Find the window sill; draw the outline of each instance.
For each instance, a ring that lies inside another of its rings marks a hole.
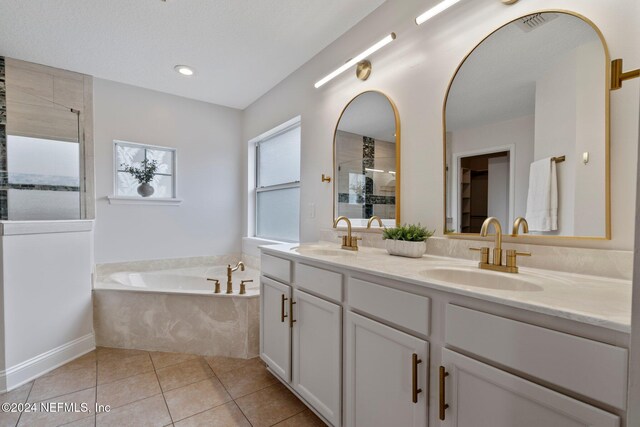
[[[182,203],[182,199],[172,198],[148,198],[136,197],[114,196],[108,196],[107,198],[110,204],[126,204],[149,205],[162,205],[177,206]]]

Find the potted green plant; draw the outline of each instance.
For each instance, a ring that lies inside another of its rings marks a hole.
[[[157,160],[152,160],[144,159],[138,168],[132,165],[121,164],[123,171],[130,174],[138,181],[139,185],[137,189],[138,194],[143,197],[149,197],[154,193],[154,189],[150,183],[154,178],[158,168]]]
[[[434,234],[434,231],[430,231],[418,224],[405,225],[394,228],[385,228],[383,231],[383,238],[385,241],[385,246],[389,254],[407,257],[418,258],[423,256],[426,251],[426,240]]]

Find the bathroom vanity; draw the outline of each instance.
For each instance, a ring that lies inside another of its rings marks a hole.
[[[518,275],[480,270],[474,261],[428,256],[418,259],[394,258],[381,249],[363,248],[356,252],[340,250],[337,244],[322,243],[313,245],[281,245],[262,247],[260,356],[277,377],[330,425],[355,427],[440,425],[465,427],[614,426],[625,426],[631,285],[628,281],[523,268]]]

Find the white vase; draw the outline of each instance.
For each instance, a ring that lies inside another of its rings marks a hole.
[[[389,254],[394,255],[415,258],[420,258],[425,254],[426,250],[426,241],[418,242],[405,241],[388,239],[385,242],[385,246]]]

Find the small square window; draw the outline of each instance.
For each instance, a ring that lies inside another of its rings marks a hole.
[[[176,149],[119,141],[114,141],[114,155],[115,159],[114,182],[115,197],[143,198],[137,190],[141,184],[131,173],[125,171],[125,167],[144,168],[145,161],[149,164],[153,162],[157,165],[157,170],[152,179],[149,183],[153,189],[153,194],[144,198],[150,199],[176,199]]]

